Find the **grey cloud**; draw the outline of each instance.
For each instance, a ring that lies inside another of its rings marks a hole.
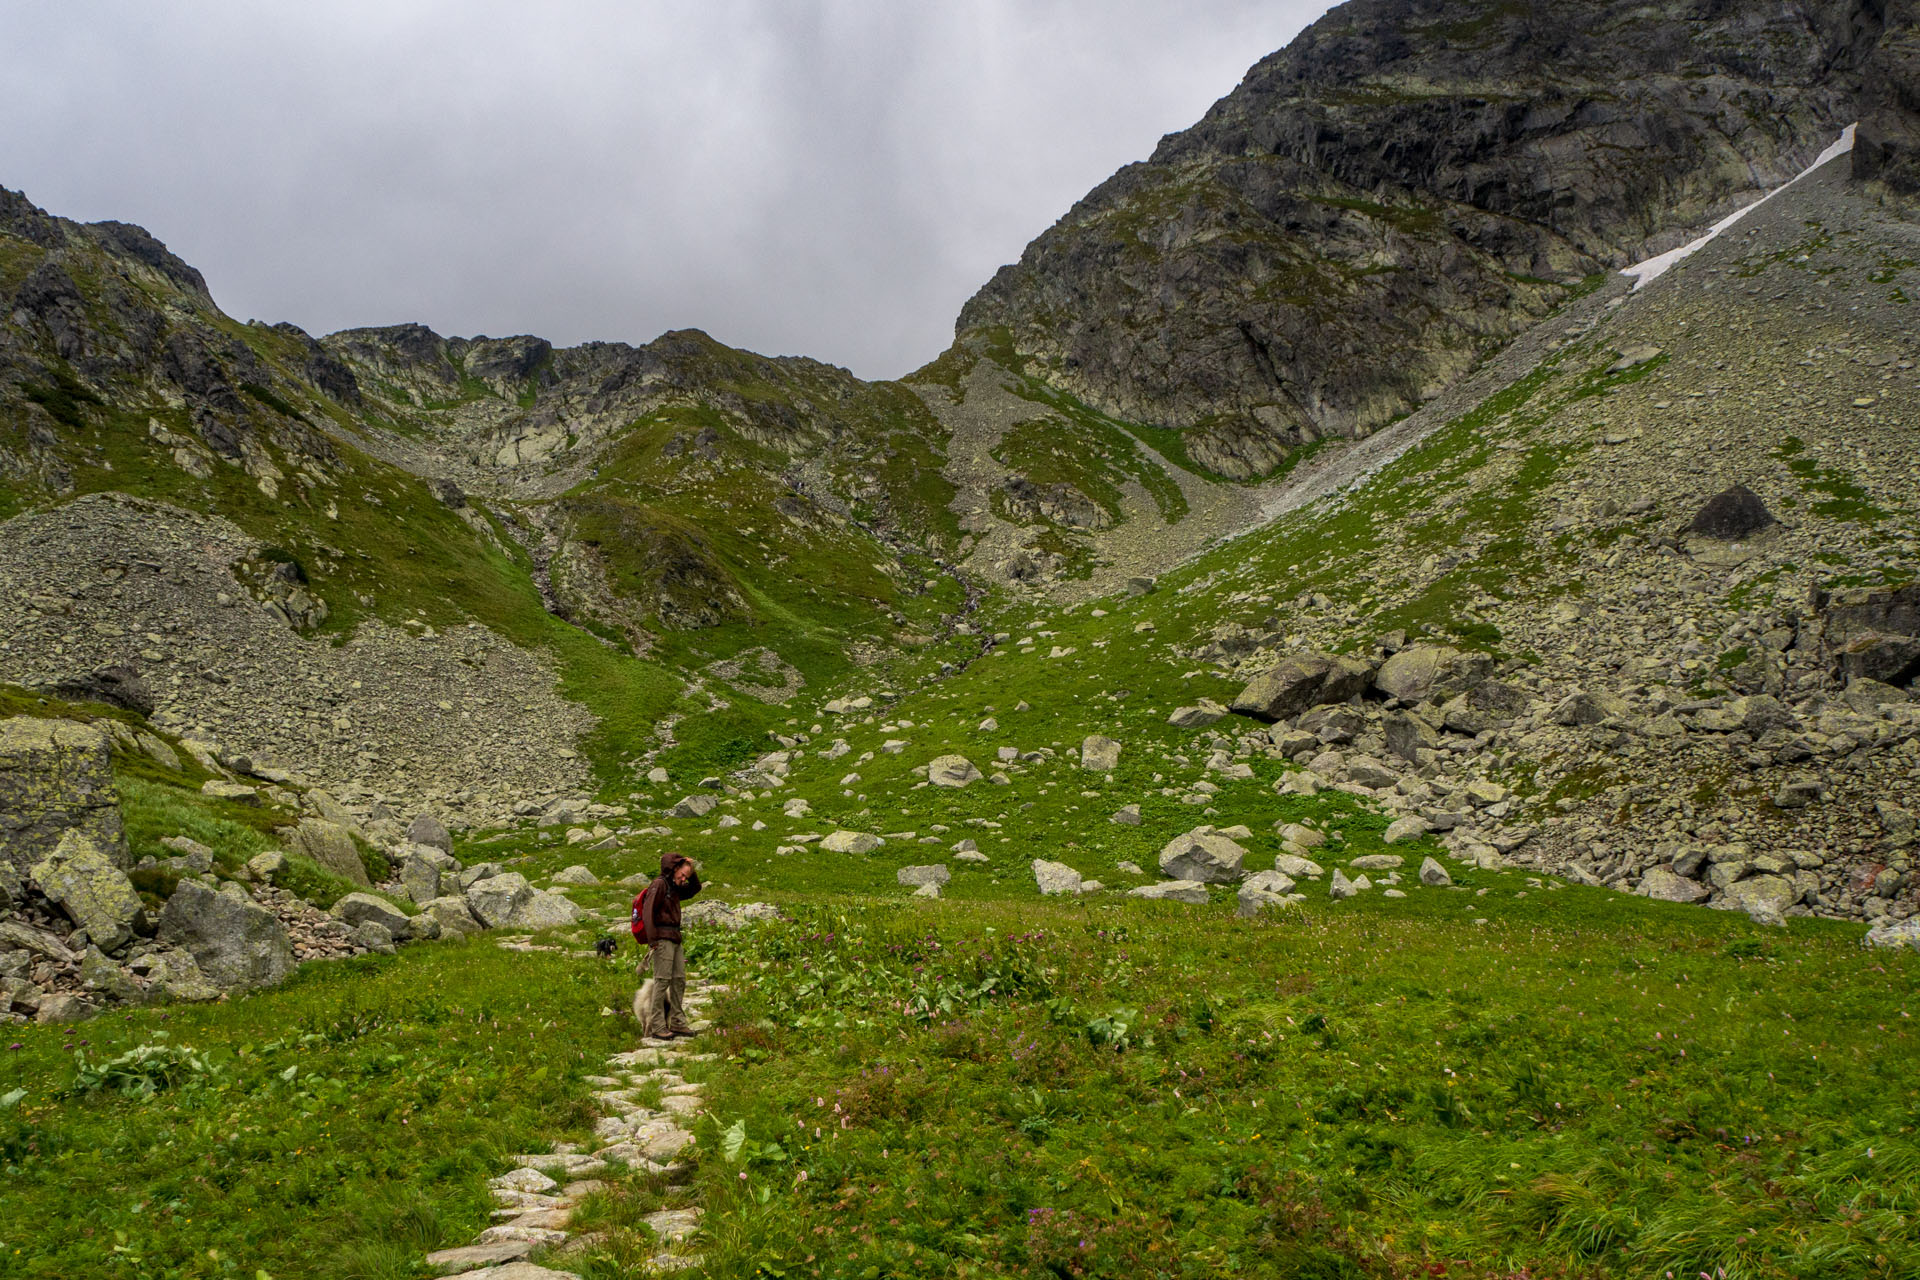
[[[449,334],[536,332],[557,342],[648,339],[667,328],[700,327],[737,346],[830,359],[870,378],[902,374],[943,350],[962,301],[1086,190],[1187,123],[1327,6],[1310,0],[975,0],[969,3],[707,0],[703,3],[358,3],[305,6],[226,2],[48,5],[0,2],[0,68],[18,108],[0,115],[0,181],[65,217],[138,221],[204,271],[221,305],[243,318],[289,319],[313,331],[417,319]]]

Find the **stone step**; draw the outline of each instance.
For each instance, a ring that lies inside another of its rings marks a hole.
[[[492,1267],[524,1259],[531,1251],[533,1243],[523,1240],[510,1240],[487,1245],[471,1245],[441,1250],[428,1254],[424,1261],[448,1275],[466,1273],[482,1267]]]
[[[676,1245],[692,1237],[699,1229],[702,1212],[699,1208],[684,1208],[660,1211],[647,1216],[642,1220],[665,1244]]]
[[[512,1156],[512,1162],[522,1171],[538,1171],[543,1175],[558,1175],[572,1179],[597,1176],[607,1171],[605,1162],[584,1154],[535,1153]],[[545,1194],[551,1186],[558,1185],[553,1176],[547,1176],[548,1187],[520,1187],[515,1189],[538,1191]]]
[[[568,1237],[566,1230],[524,1226],[516,1222],[487,1228],[481,1232],[477,1241],[483,1245],[508,1241],[526,1241],[533,1244],[557,1244],[565,1241]]]

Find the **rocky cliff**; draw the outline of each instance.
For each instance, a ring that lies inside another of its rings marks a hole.
[[[1240,478],[1270,472],[1293,446],[1323,436],[1361,436],[1424,402],[1579,287],[1583,278],[1668,246],[1793,174],[1863,110],[1863,84],[1877,105],[1865,166],[1904,182],[1910,114],[1898,87],[1909,84],[1904,6],[1857,0],[1826,4],[1616,3],[1564,0],[1352,0],[1317,21],[1286,49],[1262,61],[1198,123],[1096,188],[969,301],[956,325],[960,336],[996,333],[1048,380],[1118,417],[1184,430],[1191,457],[1217,474]]]

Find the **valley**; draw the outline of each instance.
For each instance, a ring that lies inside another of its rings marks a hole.
[[[19,1275],[610,1278],[689,1269],[717,1275],[1910,1276],[1920,1249],[1912,1006],[1920,960],[1920,362],[1910,311],[1920,284],[1895,7],[1610,6],[1574,37],[1563,6],[1354,0],[1256,68],[1198,124],[1090,194],[967,304],[949,350],[896,383],[673,330],[644,345],[442,336],[419,324],[312,335],[223,314],[199,273],[138,227],[73,223],[0,191],[0,1027],[0,1254]],[[640,1044],[627,905],[672,850],[694,857],[707,888],[687,909],[701,1035]],[[1770,191],[1768,201],[1650,281],[1621,274]],[[1807,169],[1856,120],[1858,143]]]

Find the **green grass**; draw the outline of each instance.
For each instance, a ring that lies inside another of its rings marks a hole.
[[[1496,896],[1441,891],[1309,908],[1273,922],[1236,922],[1219,907],[1017,904],[969,907],[817,902],[791,924],[750,932],[710,955],[711,972],[734,979],[707,1142],[739,1123],[752,1148],[735,1163],[707,1156],[699,1174],[715,1229],[710,1274],[851,1277],[894,1274],[1403,1276],[1426,1275],[1910,1275],[1920,1203],[1911,1022],[1904,1017],[1920,957],[1862,955],[1848,927],[1799,923],[1786,935],[1706,911],[1672,911],[1587,889],[1517,895],[1517,876],[1467,876]]]
[[[0,1080],[26,1094],[0,1117],[0,1271],[19,1277],[309,1277],[345,1280],[416,1276],[425,1251],[470,1240],[489,1220],[484,1184],[518,1151],[545,1151],[558,1137],[588,1137],[587,1075],[630,1039],[620,1020],[599,1014],[626,1001],[626,968],[562,956],[505,952],[483,939],[406,948],[398,956],[309,965],[287,987],[222,1004],[120,1012],[71,1028],[12,1027]],[[112,1092],[75,1093],[79,1067],[155,1042],[191,1047],[215,1068],[142,1100]]]

